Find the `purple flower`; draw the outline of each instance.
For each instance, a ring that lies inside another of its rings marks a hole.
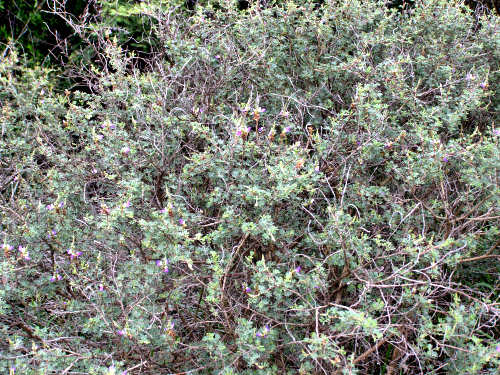
[[[30,255],[29,257],[29,253],[26,248],[20,245],[19,244],[18,251],[19,251],[21,256],[23,259],[28,261],[31,260]]]
[[[159,267],[163,267],[163,270],[161,270],[165,273],[168,273],[169,271],[169,270],[168,266],[169,262],[167,258],[163,263],[161,260],[157,260],[156,263],[157,266]]]
[[[270,331],[270,329],[268,325],[266,324],[264,328],[263,332],[257,332],[256,335],[258,337],[266,337],[267,335]]]
[[[8,252],[13,250],[13,246],[12,246],[8,244],[4,244],[3,246],[2,244],[2,248],[6,251]]]
[[[82,253],[81,251],[75,252],[71,249],[68,249],[67,252],[70,256],[70,258],[72,261],[75,257],[76,258],[83,254]]]
[[[165,331],[167,332],[174,329],[174,322],[170,321],[168,323],[168,327],[165,327],[164,330]]]
[[[46,209],[49,211],[53,210],[55,208],[53,204],[50,204],[46,206]]]

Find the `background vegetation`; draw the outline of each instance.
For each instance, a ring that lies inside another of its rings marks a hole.
[[[48,4],[66,24],[74,41],[58,64],[41,64],[36,47],[22,49],[15,42],[6,48],[0,63],[0,224],[1,232],[0,373],[22,374],[497,374],[500,365],[499,294],[500,40],[499,17],[483,8],[475,12],[459,1],[423,0],[407,8],[388,7],[386,2],[336,1],[297,1],[252,3],[244,10],[239,2],[208,0],[202,4],[158,0],[129,3],[100,1],[77,16],[60,2]]]

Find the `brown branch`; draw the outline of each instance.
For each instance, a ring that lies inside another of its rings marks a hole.
[[[352,363],[355,364],[364,360],[381,346],[386,343],[393,334],[389,332],[389,334],[363,353],[361,355],[354,359]],[[341,371],[340,369],[333,373],[333,375],[341,375],[342,373],[342,369]]]
[[[492,246],[491,246],[489,250],[484,254],[483,255],[469,258],[463,258],[459,260],[459,263],[463,263],[473,261],[485,259],[490,258],[500,258],[500,255],[495,254],[491,254],[500,244],[500,239]]]

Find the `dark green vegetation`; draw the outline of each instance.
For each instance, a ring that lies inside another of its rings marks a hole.
[[[49,59],[59,64],[63,55],[68,52],[68,48],[76,48],[80,42],[79,37],[73,34],[73,30],[62,17],[54,13],[54,5],[59,3],[52,0],[0,0],[0,43],[2,43],[2,53],[6,49],[6,45],[10,43],[18,48],[35,63],[47,63]],[[86,0],[70,0],[65,2],[67,7],[74,16],[79,16],[90,10]]]
[[[20,46],[11,46],[0,62],[0,268],[0,373],[5,374],[240,374],[497,374],[500,365],[499,230],[500,106],[500,19],[489,12],[474,12],[459,2],[423,0],[407,10],[389,9],[386,3],[351,1],[291,1],[239,9],[237,2],[211,2],[189,9],[183,1],[152,1],[135,3],[101,2],[85,17],[66,17],[79,40],[63,59],[64,69],[24,61]]]

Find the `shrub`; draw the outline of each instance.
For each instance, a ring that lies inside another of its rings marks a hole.
[[[3,241],[0,328],[4,338],[0,370],[13,373],[159,374],[182,373],[217,374],[495,374],[500,364],[498,291],[499,143],[499,18],[490,14],[475,19],[462,3],[424,0],[407,13],[388,12],[380,3],[326,1],[320,8],[311,1],[292,2],[239,12],[236,6],[200,10],[188,18],[169,2],[150,4],[142,12],[152,21],[145,24],[157,43],[146,70],[137,70],[118,42],[120,36],[92,26],[100,57],[86,72],[93,94],[55,90],[51,71],[25,68],[13,51],[1,64],[1,225]]]

